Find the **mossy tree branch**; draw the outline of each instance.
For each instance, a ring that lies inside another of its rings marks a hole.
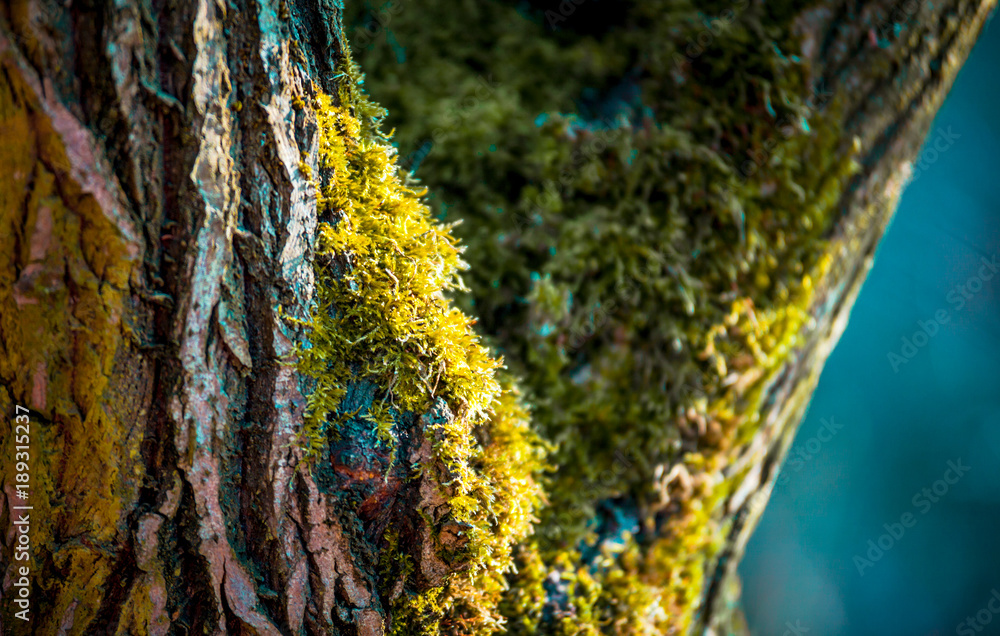
[[[544,5],[534,26],[506,3],[429,3],[392,14],[399,38],[431,21],[430,40],[408,50],[423,67],[384,99],[400,119],[400,142],[434,140],[421,177],[467,221],[455,231],[433,219],[434,205],[397,166],[379,107],[368,102],[345,42],[340,4],[311,0],[58,2],[18,0],[0,10],[0,404],[5,454],[12,456],[14,405],[31,408],[31,623],[15,620],[10,587],[3,590],[3,623],[16,633],[117,634],[222,633],[279,634],[687,632],[723,625],[736,562],[822,367],[843,326],[926,129],[994,3],[956,0],[915,5],[901,31],[882,28],[898,8],[891,3],[740,3],[727,28],[696,56],[683,47],[705,28],[688,3],[624,3],[613,20],[583,20],[579,29],[547,33]],[[442,81],[497,106],[482,119],[447,125],[438,118],[450,96],[432,84]],[[13,546],[14,467],[4,468],[0,523],[7,558]],[[360,57],[374,91],[394,83],[375,48]],[[589,85],[600,87],[584,118],[562,116]],[[481,162],[474,143],[500,131],[509,143]],[[484,343],[454,302],[480,317]],[[596,244],[586,233],[598,225],[607,231]],[[507,374],[486,344],[506,355]],[[462,296],[461,261],[472,292]]]

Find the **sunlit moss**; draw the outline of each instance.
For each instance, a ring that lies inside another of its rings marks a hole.
[[[398,168],[394,149],[379,129],[381,111],[361,93],[356,70],[347,58],[336,96],[317,92],[311,103],[319,128],[317,188],[319,223],[315,248],[316,303],[308,326],[308,339],[297,351],[297,368],[313,382],[301,444],[309,461],[315,461],[345,422],[358,415],[371,426],[379,443],[395,456],[399,421],[405,413],[426,413],[437,399],[444,399],[454,417],[434,426],[433,463],[408,468],[413,479],[440,463],[446,469],[435,477],[448,497],[452,520],[467,525],[469,540],[458,556],[469,565],[442,586],[418,592],[403,584],[413,572],[414,564],[391,527],[380,540],[381,591],[394,606],[393,630],[406,633],[437,633],[439,624],[460,624],[468,634],[496,630],[502,620],[496,609],[512,560],[510,547],[530,533],[542,495],[535,477],[543,467],[545,449],[529,426],[514,383],[499,371],[502,361],[481,344],[469,318],[452,305],[443,292],[461,289],[462,251],[448,226],[435,221],[422,199],[423,191],[408,184]],[[350,383],[369,382],[377,387],[376,399],[360,413],[341,405]]]

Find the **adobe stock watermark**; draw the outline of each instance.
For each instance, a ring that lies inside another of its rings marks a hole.
[[[643,294],[639,279],[657,279],[666,265],[659,257],[648,258],[636,273],[616,281],[612,294],[593,305],[585,315],[582,323],[573,324],[562,333],[564,350],[569,355],[579,350],[593,337],[607,327],[617,311],[638,301]],[[547,336],[554,331],[554,326],[547,322],[538,327]]]
[[[728,9],[717,16],[706,21],[704,28],[695,35],[687,39],[686,46],[682,49],[683,55],[680,50],[672,55],[675,66],[679,68],[683,63],[688,63],[701,56],[713,42],[730,28],[739,16],[750,4],[749,0],[739,0],[732,8]]]
[[[602,494],[603,490],[619,482],[622,476],[632,468],[639,461],[633,449],[626,448],[614,451],[612,464],[598,475],[597,479],[584,487],[588,492],[583,496],[575,499],[576,503],[567,508],[561,509],[552,520],[552,526],[562,532],[574,526],[579,519],[581,512],[587,512],[586,506],[578,502],[594,500]]]
[[[362,27],[356,28],[350,43],[357,48],[368,48],[378,36],[386,34],[387,28],[393,17],[397,16],[405,7],[405,2],[401,0],[392,0],[382,4],[378,9],[371,11],[371,19]]]
[[[544,15],[549,27],[554,30],[558,30],[558,25],[563,22],[567,21],[575,12],[578,7],[589,1],[587,0],[562,0],[557,7],[558,11],[551,10],[547,10]]]
[[[16,530],[11,529],[11,538],[15,537],[13,560],[18,567],[11,567],[9,571],[12,580],[12,591],[13,601],[20,609],[14,612],[14,616],[23,621],[30,621],[31,603],[31,590],[32,522],[33,506],[30,499],[31,483],[31,443],[33,437],[28,409],[20,405],[15,405],[14,448],[14,484],[7,494],[11,522]]]
[[[908,364],[931,339],[940,332],[942,326],[951,322],[952,314],[947,308],[937,309],[933,317],[917,321],[917,329],[909,336],[901,337],[901,345],[898,351],[888,351],[887,360],[894,373],[898,373],[901,366]],[[946,296],[946,301],[953,306],[955,312],[959,312],[965,308],[969,302],[986,287],[986,282],[990,281],[1000,269],[1000,254],[995,254],[989,259],[982,256],[979,269],[963,283],[953,287]]]
[[[891,35],[895,37],[902,33],[904,29],[912,24],[916,17],[920,4],[917,0],[903,0],[895,5],[884,18],[880,18],[876,27],[878,31],[881,40],[887,41]],[[883,44],[877,39],[873,42],[874,46]],[[874,29],[870,32],[874,35]]]
[[[813,113],[822,112],[831,100],[834,94],[824,83],[814,86],[812,93],[805,103],[805,108],[798,121],[794,120],[787,115],[782,117],[776,124],[777,131],[786,140],[794,136],[800,127],[808,133],[808,126],[805,122]],[[748,157],[740,164],[738,172],[743,179],[751,178],[760,168],[764,167],[778,146],[781,140],[772,135],[761,143],[759,148],[748,153]]]
[[[810,632],[810,628],[803,625],[801,620],[797,619],[794,624],[790,621],[786,621],[785,625],[786,629],[780,636],[802,636]]]
[[[957,140],[961,138],[960,134],[953,132],[952,127],[948,125],[947,129],[937,131],[934,136],[933,140],[929,139],[925,142],[916,161],[911,167],[911,172],[907,180],[907,185],[918,179],[923,172],[929,167],[938,161],[941,156],[954,145]]]
[[[629,278],[617,282],[615,286],[615,295],[608,301],[591,310],[588,315],[589,320],[585,321],[583,325],[570,330],[566,348],[566,353],[572,353],[578,350],[597,333],[604,328],[611,319],[615,311],[619,309],[621,305],[633,302],[638,298],[640,291],[634,280]]]
[[[897,521],[883,524],[885,533],[867,542],[867,550],[863,555],[854,554],[853,561],[861,577],[877,562],[901,540],[908,530],[916,525],[918,518],[913,512],[904,512]],[[928,487],[923,488],[912,497],[911,503],[922,515],[926,515],[970,469],[960,459],[947,461],[947,468],[941,478],[935,481]]]
[[[540,224],[542,220],[541,210],[554,207],[561,198],[559,184],[568,187],[586,164],[603,153],[610,147],[617,136],[624,134],[614,119],[603,119],[593,128],[588,130],[588,136],[572,148],[568,164],[561,169],[557,179],[551,178],[545,180],[540,189],[541,191],[530,200],[530,212],[518,212],[511,215],[512,231],[517,235],[523,233],[526,229]]]
[[[835,437],[838,431],[843,428],[843,424],[837,424],[834,418],[827,419],[823,417],[820,430],[814,435],[805,440],[805,442],[792,450],[777,480],[777,484],[782,485],[786,484],[790,479],[789,471],[792,470],[796,473],[800,472],[807,462],[817,455],[824,445]]]
[[[984,631],[992,622],[997,614],[1000,614],[1000,590],[994,588],[984,608],[977,611],[974,616],[967,616],[965,620],[956,627],[956,634],[960,636],[974,636]],[[991,634],[996,632],[996,628],[987,632]]]

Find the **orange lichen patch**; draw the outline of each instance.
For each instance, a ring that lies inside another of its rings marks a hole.
[[[385,476],[380,472],[353,467],[342,464],[333,464],[332,467],[335,473],[347,477],[349,481],[357,481],[380,480]]]

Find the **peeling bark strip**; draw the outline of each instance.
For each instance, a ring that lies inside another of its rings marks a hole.
[[[236,228],[240,193],[233,157],[233,135],[230,102],[231,84],[223,34],[226,6],[218,2],[203,0],[195,9],[192,85],[194,135],[201,142],[190,174],[192,223],[190,227],[190,245],[182,269],[185,286],[177,291],[172,336],[178,343],[179,380],[167,406],[175,433],[177,466],[193,496],[198,552],[203,558],[211,595],[209,607],[201,609],[220,622],[268,636],[280,634],[278,628],[259,610],[260,602],[247,569],[241,563],[228,539],[230,533],[223,511],[222,452],[233,427],[229,393],[226,380],[234,366],[224,345],[235,338],[227,337],[219,315],[224,279],[234,266],[233,235]]]
[[[451,238],[401,180],[374,106],[362,100],[341,32],[340,4],[310,0],[139,0],[62,2],[15,0],[0,7],[0,432],[11,441],[14,404],[32,408],[32,623],[12,621],[13,466],[0,475],[0,532],[4,545],[0,634],[282,634],[487,633],[504,629],[500,610],[548,630],[571,603],[565,579],[581,562],[543,563],[530,532],[540,494],[534,480],[542,453],[509,379],[453,380],[469,370],[496,367],[440,292],[448,286],[405,275],[408,263],[431,257],[443,278]],[[815,75],[808,84],[829,86],[837,96],[838,153],[860,152],[863,169],[836,203],[848,212],[831,234],[838,261],[816,285],[813,316],[787,365],[753,375],[767,386],[755,424],[710,465],[731,488],[714,493],[707,522],[720,546],[703,565],[704,584],[685,590],[700,611],[696,628],[724,626],[734,569],[824,360],[840,333],[922,137],[994,2],[954,0],[923,5],[906,23],[913,32],[885,47],[870,45],[871,23],[895,5],[880,0],[854,14],[843,2],[817,2],[797,12],[796,35]],[[330,343],[306,328],[321,310],[344,320],[352,306],[315,306],[330,279],[340,277],[339,300],[365,299],[364,285],[386,284],[446,313],[449,337],[415,336],[430,313],[381,327],[401,335],[391,348],[397,373],[373,354],[342,369],[346,386],[316,387],[327,376],[298,373],[295,353]],[[430,229],[393,248],[344,226],[363,203],[394,231],[416,219]],[[303,437],[308,399],[345,389],[320,438],[319,460],[308,459]],[[672,469],[661,485],[666,497],[705,496],[705,476]],[[354,242],[351,250],[313,250],[321,233]],[[399,408],[400,383],[412,376],[421,381],[408,408]],[[489,400],[502,385],[487,422],[474,421],[477,400]],[[390,265],[383,274],[362,266],[367,250]],[[519,544],[519,577],[507,579],[511,544]],[[648,459],[637,452],[619,472],[639,471]],[[694,414],[689,422],[710,430],[716,424]]]

